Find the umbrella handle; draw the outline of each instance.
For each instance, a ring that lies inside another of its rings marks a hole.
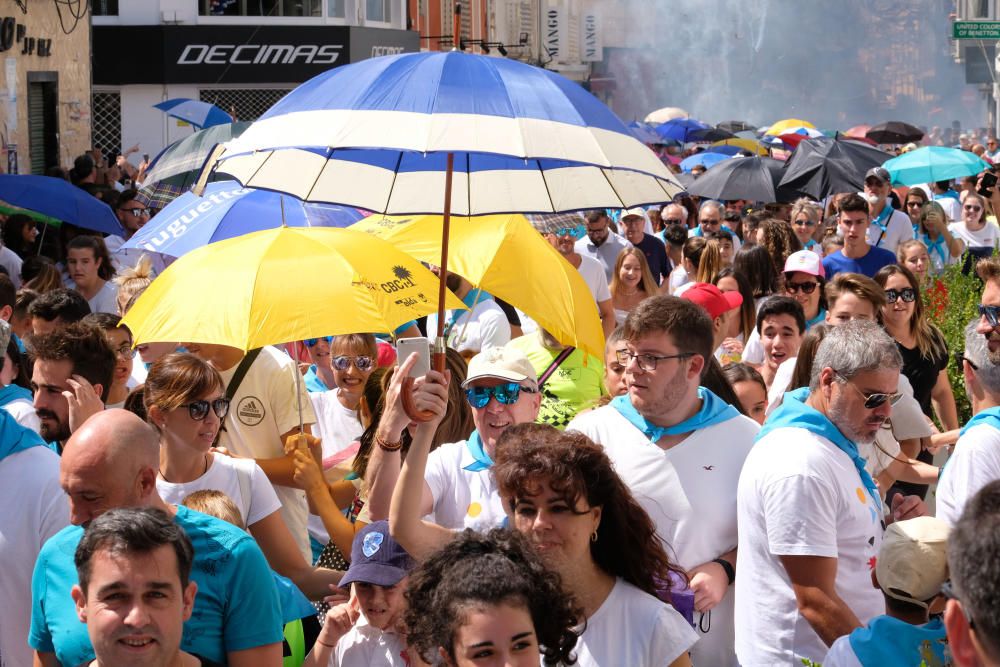
[[[425,423],[429,421],[434,417],[434,413],[429,411],[418,411],[415,407],[413,400],[413,389],[415,377],[407,377],[403,379],[401,390],[401,399],[405,414],[413,421],[419,423]],[[431,364],[433,369],[443,374],[446,367],[446,353],[436,351],[431,354]]]

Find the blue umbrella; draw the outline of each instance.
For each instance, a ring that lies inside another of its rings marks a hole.
[[[109,206],[80,188],[63,179],[45,176],[0,174],[0,200],[16,207],[34,211],[71,224],[81,228],[108,234],[124,235],[124,231],[117,217]]]
[[[723,155],[734,156],[747,149],[737,145],[718,144],[706,148],[703,152],[710,153],[718,153]]]
[[[647,123],[637,121],[633,121],[627,125],[633,135],[645,144],[659,144],[667,141],[656,132],[655,127]]]
[[[690,156],[681,161],[679,166],[683,172],[690,172],[696,166],[703,166],[707,169],[718,163],[731,158],[731,157],[722,153],[703,151]]]
[[[365,217],[359,210],[335,205],[306,203],[295,198],[264,190],[245,189],[233,181],[220,181],[208,185],[201,197],[189,192],[183,194],[162,210],[121,247],[116,254],[131,259],[144,252],[150,252],[174,258],[210,243],[257,231],[276,228],[284,224],[290,227],[346,227]]]
[[[168,115],[185,121],[199,129],[235,122],[233,118],[226,112],[212,104],[187,98],[175,98],[153,105],[153,107],[163,111]]]
[[[929,146],[916,149],[886,161],[883,166],[888,170],[894,183],[912,185],[949,180],[978,174],[992,166],[971,152],[947,147]]]
[[[711,127],[695,119],[683,118],[678,118],[663,123],[656,127],[656,131],[661,137],[685,143],[693,141],[692,135],[700,130],[706,130]]]

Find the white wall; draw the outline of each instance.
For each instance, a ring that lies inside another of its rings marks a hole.
[[[261,17],[220,17],[198,16],[199,0],[119,0],[119,16],[93,16],[94,25],[157,25],[163,23],[177,23],[191,25],[255,25],[261,23]],[[329,24],[365,25],[364,16],[364,0],[345,0],[345,18],[335,18],[326,16],[328,8],[327,0],[323,0],[324,17],[269,17],[264,20],[276,25],[306,25]],[[405,0],[392,0],[390,28],[405,29],[406,15]],[[380,27],[388,24],[372,23],[371,27]]]
[[[122,146],[123,150],[135,144],[140,146],[139,157],[132,156],[133,165],[137,163],[143,153],[147,153],[152,157],[168,144],[192,134],[193,130],[191,126],[179,126],[177,121],[152,106],[164,100],[179,97],[198,99],[198,86],[194,85],[132,85],[121,87],[122,121]]]

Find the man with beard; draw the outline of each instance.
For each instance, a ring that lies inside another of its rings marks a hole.
[[[737,580],[736,653],[742,665],[798,664],[800,659],[822,660],[833,641],[885,612],[883,595],[871,585],[871,574],[881,543],[884,524],[879,492],[858,451],[858,444],[872,443],[896,402],[902,361],[896,345],[874,321],[855,320],[830,330],[818,349],[813,366],[810,387],[787,393],[781,406],[769,417],[745,461],[737,491],[740,570],[752,574]],[[892,501],[893,519],[900,520],[923,514],[926,509],[918,498],[897,496]]]
[[[609,405],[576,417],[566,429],[580,431],[605,448],[618,474],[653,520],[661,539],[690,578],[700,638],[692,651],[692,663],[727,667],[735,664],[733,619],[734,597],[731,585],[736,578],[736,488],[743,463],[759,426],[699,383],[713,352],[713,324],[705,310],[690,301],[670,296],[656,296],[645,299],[629,315],[622,328],[626,349],[617,352],[618,361],[624,368],[628,394],[614,398]]]
[[[461,353],[467,360],[479,352],[494,347],[501,347],[511,340],[511,327],[506,315],[491,295],[476,288],[467,280],[458,274],[448,272],[446,280],[447,287],[467,306],[468,310],[445,310],[444,337],[448,345]],[[426,326],[428,337],[432,339],[436,338],[438,322],[436,312],[427,317]],[[431,267],[435,274],[439,274],[438,267]]]
[[[575,252],[580,255],[592,258],[599,261],[604,268],[607,281],[610,284],[617,259],[621,251],[630,246],[625,239],[610,228],[610,219],[603,209],[588,211],[585,217],[587,238],[582,238],[575,242]]]
[[[993,257],[980,260],[976,266],[977,274],[984,284],[979,307],[980,319],[975,331],[986,337],[990,361],[996,364],[1000,364],[1000,259]]]
[[[74,430],[93,414],[102,411],[110,389],[117,360],[116,353],[101,329],[82,323],[74,323],[50,333],[31,337],[29,344],[30,356],[34,359],[31,385],[36,413],[40,421],[40,434],[57,453],[61,453],[64,444]]]

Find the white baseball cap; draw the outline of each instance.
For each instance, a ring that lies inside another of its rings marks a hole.
[[[468,365],[467,377],[462,386],[466,388],[474,381],[486,378],[498,379],[516,382],[530,381],[533,387],[537,385],[537,374],[533,366],[524,354],[517,349],[506,347],[491,347],[480,352],[471,359]]]
[[[907,520],[894,522],[885,531],[875,570],[878,582],[884,593],[892,598],[926,608],[926,601],[934,598],[948,577],[947,542],[950,526],[942,520],[934,517],[923,516]]]

